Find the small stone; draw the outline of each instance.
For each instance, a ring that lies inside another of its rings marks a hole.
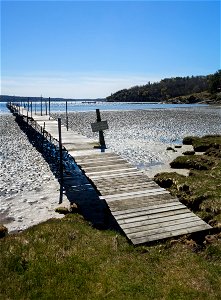
[[[195,151],[191,150],[193,151],[186,151],[181,154],[185,155],[194,155],[195,153]]]
[[[175,150],[171,147],[167,147],[166,149],[167,151],[171,151],[175,152]]]
[[[215,235],[209,235],[205,236],[205,239],[206,243],[210,244],[214,242],[216,239]]]
[[[72,213],[78,212],[78,206],[74,203],[73,202],[70,206],[70,209]]]
[[[55,210],[55,212],[66,215],[66,214],[70,213],[69,209],[66,207],[57,207]]]

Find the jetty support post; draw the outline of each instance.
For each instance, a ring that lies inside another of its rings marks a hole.
[[[68,113],[67,100],[66,101],[66,126],[68,132]]]
[[[47,99],[45,97],[45,104],[46,116],[48,114],[47,111]]]
[[[58,125],[59,141],[59,155],[60,159],[59,163],[60,183],[60,193],[59,204],[61,204],[63,199],[63,160],[62,149],[62,145],[61,128],[61,118],[58,118]]]
[[[45,131],[45,123],[44,121],[42,132],[42,153],[44,150],[44,145]]]
[[[32,100],[31,103],[31,119],[32,117],[32,112],[33,114],[32,105]]]
[[[104,138],[103,130],[99,130],[99,141],[101,148],[106,149],[106,146]],[[101,122],[100,110],[98,109],[96,109],[97,121],[97,122]]]
[[[42,94],[41,96],[41,117],[42,115]]]
[[[28,109],[27,112],[27,128],[28,126],[28,116],[29,118],[28,113]]]
[[[49,98],[48,109],[49,119],[50,121],[50,96]]]

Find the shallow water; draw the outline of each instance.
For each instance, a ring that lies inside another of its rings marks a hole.
[[[189,104],[174,104],[152,103],[148,103],[126,102],[112,102],[90,101],[71,101],[67,103],[67,112],[82,112],[95,111],[97,108],[103,111],[130,110],[156,109],[163,109],[193,107],[204,107],[207,105]],[[29,108],[33,113],[42,111],[43,115],[44,114],[49,112],[49,105],[48,101],[43,101],[42,103],[40,102],[27,103],[27,102],[24,103],[18,102],[18,104]],[[55,102],[51,101],[50,104],[50,112],[66,112],[66,101],[59,101]],[[0,102],[0,114],[7,113],[8,111],[6,106],[7,102]]]

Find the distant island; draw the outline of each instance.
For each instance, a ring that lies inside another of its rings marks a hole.
[[[163,79],[159,82],[153,83],[148,82],[146,85],[140,86],[135,86],[129,89],[124,89],[112,94],[106,98],[108,102],[153,102],[176,103],[199,103],[199,102],[215,104],[221,104],[221,70],[219,70],[213,74],[205,76],[199,76],[167,78]]]

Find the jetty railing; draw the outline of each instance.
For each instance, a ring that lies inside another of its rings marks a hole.
[[[25,117],[21,112],[21,108],[20,103],[13,103],[13,105],[10,101],[7,105],[8,109],[15,115],[19,124],[22,128],[27,134],[32,144],[38,151],[42,153],[47,160],[51,165],[51,169],[55,176],[58,180],[60,185],[60,194],[59,203],[62,203],[64,182],[64,173],[69,175],[74,174],[74,171],[77,167],[72,156],[68,152],[62,144],[61,127],[61,118],[58,119],[58,124],[59,140],[55,139],[45,128],[45,121],[43,126],[40,126],[34,118],[30,115],[28,109]],[[29,106],[29,108],[33,105]]]

